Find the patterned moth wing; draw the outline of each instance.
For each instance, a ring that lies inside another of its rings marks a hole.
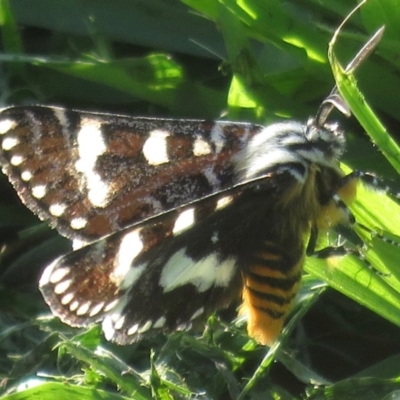
[[[1,149],[0,161],[23,201],[43,219],[49,219],[62,234],[87,245],[53,262],[45,271],[40,281],[40,288],[53,313],[72,326],[84,326],[102,319],[106,338],[125,344],[136,340],[148,332],[186,328],[215,309],[226,306],[242,294],[243,310],[249,315],[248,332],[261,343],[271,344],[278,334],[298,288],[304,257],[304,240],[311,228],[328,228],[342,218],[331,212],[337,208],[331,197],[339,189],[342,175],[336,163],[343,151],[343,136],[336,126],[290,122],[263,127],[255,125],[217,122],[211,125],[201,121],[157,120],[78,112],[44,107],[17,107],[3,110],[0,116]]]
[[[74,111],[52,107],[31,106],[4,108],[0,115],[0,163],[24,203],[43,220],[48,220],[64,236],[87,243],[124,228],[137,222],[230,187],[233,179],[232,155],[241,150],[252,135],[261,128],[257,125],[241,123],[214,122],[141,118]]]
[[[343,134],[336,125],[325,123],[333,106],[347,113],[347,108],[335,88],[319,109],[317,116],[306,124],[290,121],[264,127],[245,123],[150,119],[72,111],[51,107],[11,107],[0,111],[0,163],[24,203],[42,219],[48,220],[62,234],[80,243],[82,247],[56,260],[46,268],[40,280],[40,288],[53,313],[72,326],[85,326],[96,321],[102,321],[106,338],[122,344],[131,343],[149,332],[186,328],[215,309],[227,306],[235,297],[242,296],[242,310],[248,314],[248,333],[262,344],[272,344],[278,335],[298,288],[305,255],[305,241],[314,244],[318,232],[350,219],[344,203],[355,198],[357,178],[364,176],[358,172],[345,177],[337,165],[345,147]],[[350,63],[346,70],[354,70],[373,50],[384,32],[380,28]]]
[[[108,339],[125,344],[136,340],[146,333],[158,330],[168,331],[187,328],[216,309],[228,306],[233,300],[239,298],[245,282],[244,298],[246,311],[253,310],[253,323],[256,327],[252,335],[262,343],[271,343],[280,330],[285,315],[292,302],[300,281],[303,258],[302,240],[299,234],[306,226],[299,226],[297,231],[286,235],[284,245],[276,241],[282,226],[282,217],[276,204],[284,192],[296,192],[298,184],[288,172],[282,172],[274,179],[269,178],[243,183],[221,194],[216,194],[181,209],[168,212],[113,234],[60,258],[47,268],[41,279],[41,289],[53,312],[66,322],[75,326],[82,326],[103,319],[103,329]],[[261,325],[262,333],[257,331]]]
[[[103,329],[107,339],[125,344],[136,340],[149,331],[163,330],[168,331],[190,327],[195,320],[210,314],[215,308],[226,307],[237,296],[242,286],[241,278],[236,259],[231,253],[223,251],[218,240],[218,230],[211,218],[211,206],[223,207],[224,199],[218,205],[211,199],[202,206],[187,208],[180,212],[172,211],[116,233],[62,257],[47,268],[41,279],[41,290],[53,312],[72,326],[85,326],[92,322],[103,320]],[[195,230],[189,227],[199,218],[204,219]]]

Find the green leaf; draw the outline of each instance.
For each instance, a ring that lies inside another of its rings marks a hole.
[[[55,399],[64,400],[78,399],[83,400],[103,399],[112,400],[126,400],[131,399],[131,397],[127,397],[114,393],[102,390],[65,383],[48,382],[35,387],[24,390],[8,395],[1,397],[2,400],[26,400],[30,399],[53,400]],[[151,399],[148,396],[147,399]]]

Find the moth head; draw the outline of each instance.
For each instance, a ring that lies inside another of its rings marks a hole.
[[[338,160],[344,151],[345,143],[343,132],[339,128],[338,124],[326,124],[319,126],[312,117],[306,124],[295,121],[288,121],[269,125],[260,130],[250,141],[248,147],[235,159],[236,171],[247,179],[261,178],[277,172],[289,171],[292,175],[296,174],[296,179],[303,179],[310,164],[316,164],[336,169]]]
[[[326,122],[320,126],[316,118],[309,118],[305,127],[305,135],[309,143],[314,145],[324,153],[325,157],[338,161],[343,154],[345,149],[345,138],[344,131],[340,127],[340,125],[336,122],[330,123]]]

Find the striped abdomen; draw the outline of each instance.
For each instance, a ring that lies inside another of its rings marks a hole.
[[[300,251],[296,261],[291,257],[285,257],[283,248],[272,243],[267,242],[263,251],[259,252],[252,262],[243,273],[244,286],[242,295],[243,299],[242,311],[248,314],[248,334],[258,342],[265,345],[270,345],[275,341],[281,330],[287,314],[291,307],[300,284],[302,267],[304,262],[304,256]]]

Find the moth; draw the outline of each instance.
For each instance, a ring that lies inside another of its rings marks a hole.
[[[56,107],[28,106],[4,108],[0,113],[0,161],[2,168],[26,206],[75,243],[75,250],[57,259],[46,268],[40,280],[40,289],[53,314],[69,325],[80,327],[101,321],[106,338],[121,344],[129,344],[150,333],[188,328],[217,309],[226,307],[238,298],[242,299],[241,311],[247,315],[248,334],[261,344],[271,345],[277,338],[299,288],[307,245],[313,248],[319,232],[350,221],[346,205],[355,197],[357,181],[361,174],[344,175],[337,164],[346,148],[344,134],[338,125],[326,122],[332,106],[346,107],[335,90],[322,105],[317,115],[306,123],[287,121],[265,126],[247,123],[142,118],[71,110]],[[353,61],[352,68],[371,51],[371,39]]]

